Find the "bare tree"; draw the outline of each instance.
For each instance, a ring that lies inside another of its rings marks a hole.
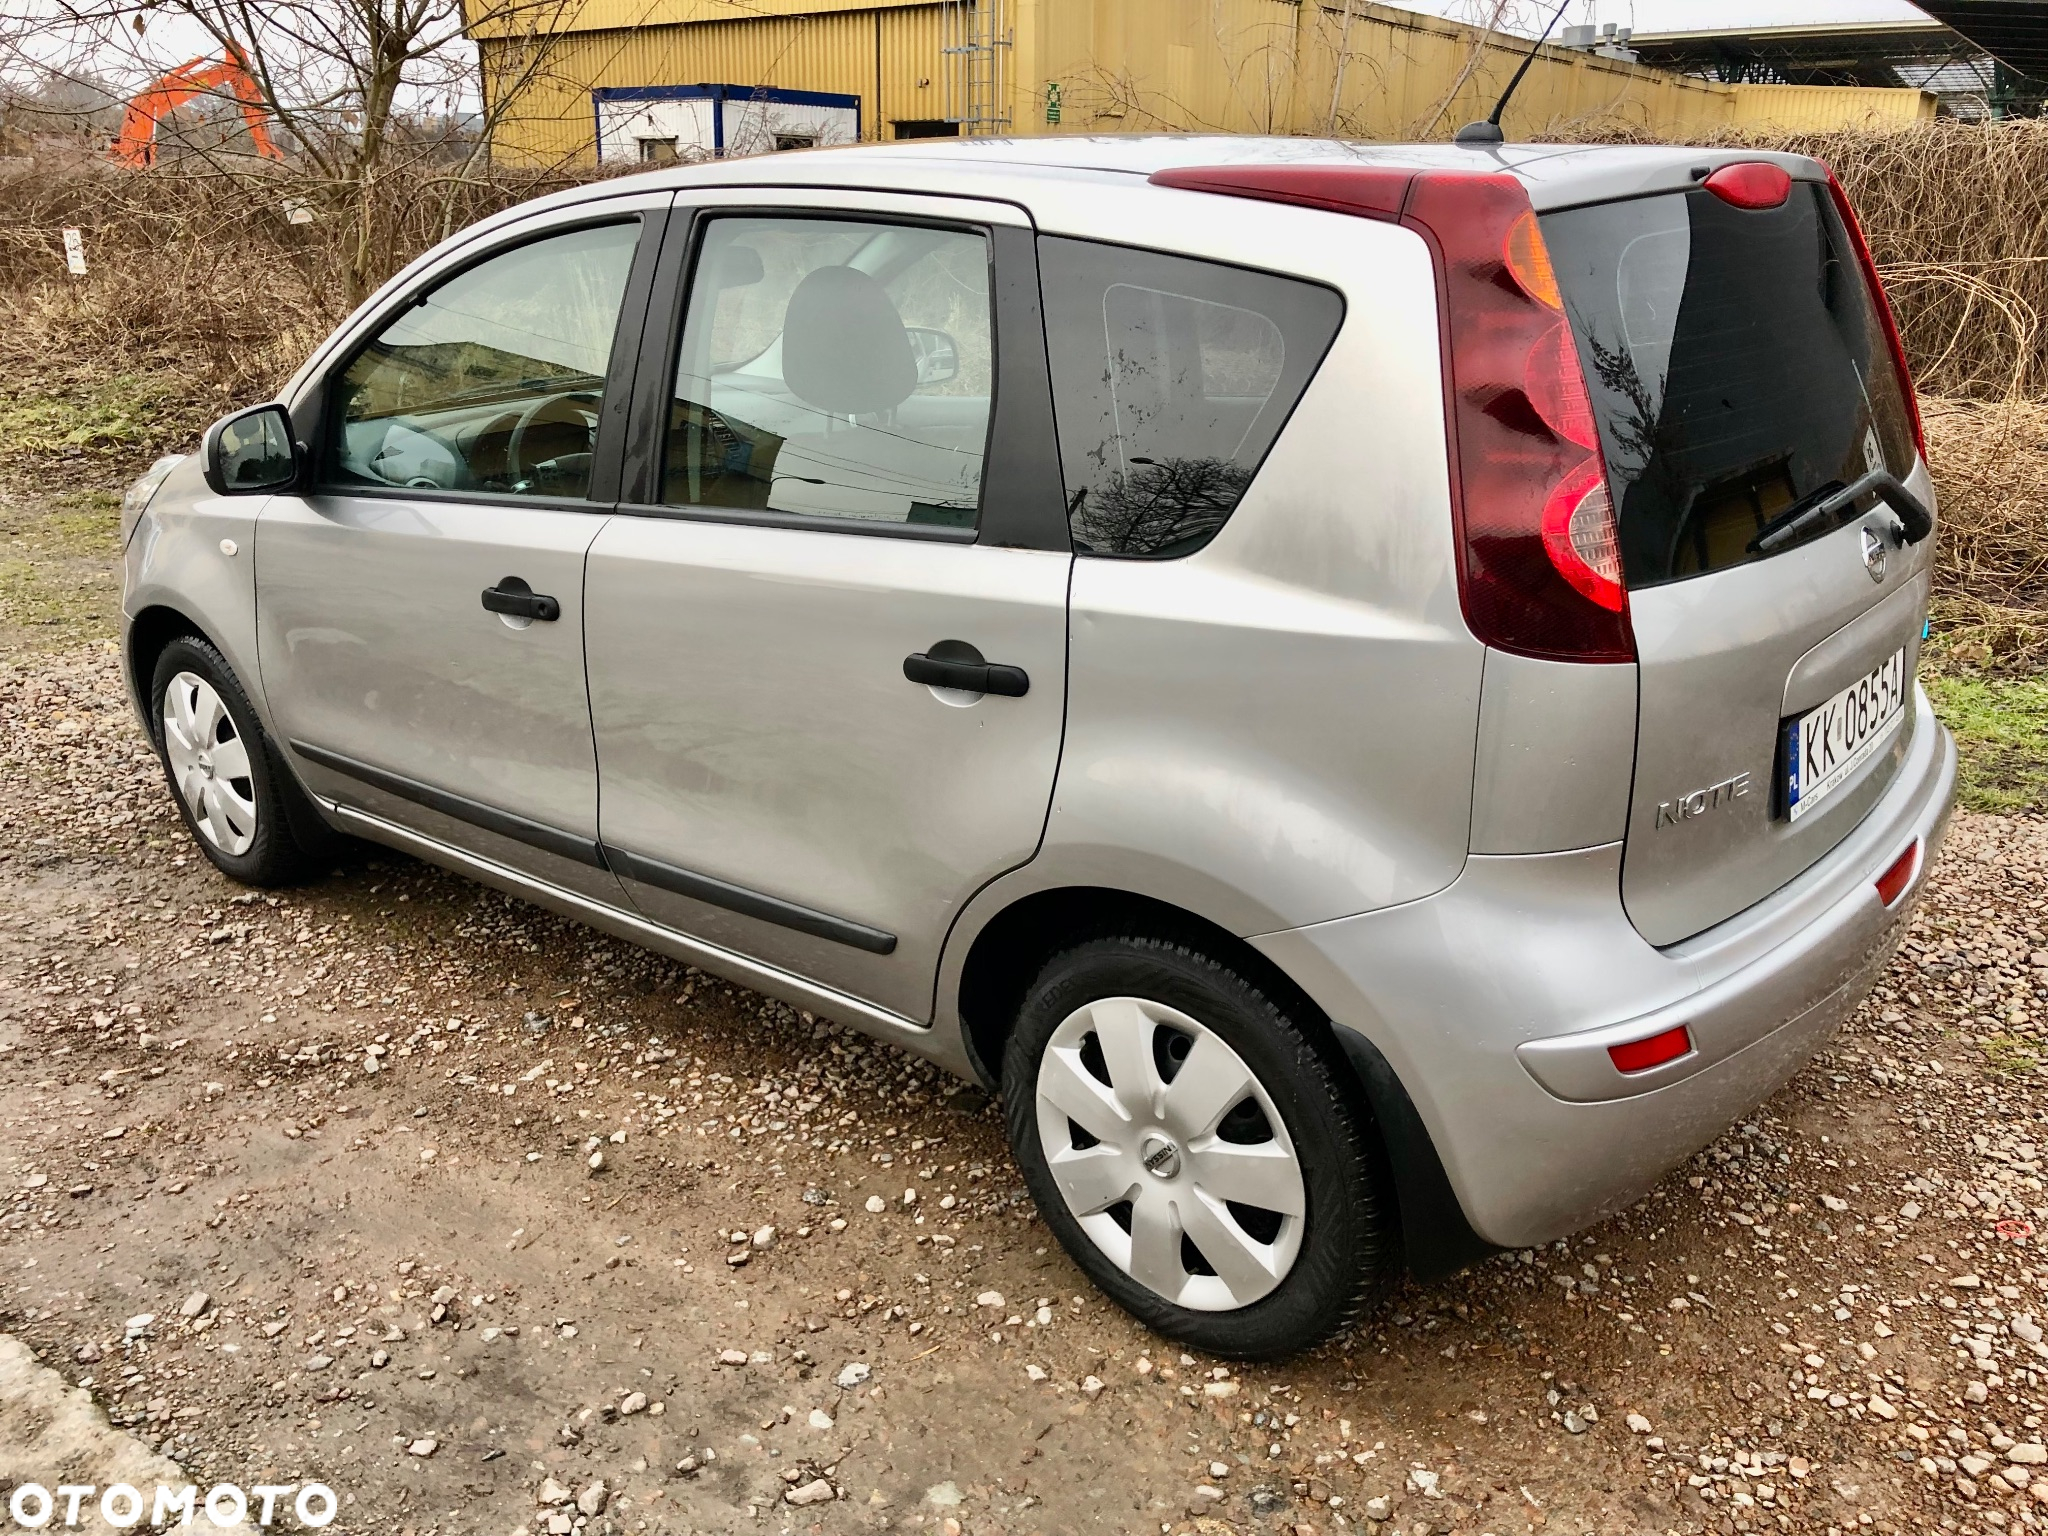
[[[32,15],[0,22],[0,71],[32,63],[46,76],[67,80],[99,79],[143,89],[187,53],[241,60],[285,164],[264,163],[238,142],[185,143],[196,170],[237,179],[320,217],[345,221],[351,230],[342,273],[351,305],[387,275],[399,251],[394,233],[400,222],[420,223],[416,199],[438,200],[442,226],[452,227],[465,187],[485,169],[492,130],[543,74],[569,0],[494,0],[491,9],[500,62],[488,94],[481,87],[475,48],[465,36],[462,0],[31,0]],[[241,80],[208,85],[201,104],[239,108]]]

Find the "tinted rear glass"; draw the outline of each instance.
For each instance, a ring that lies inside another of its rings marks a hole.
[[[1764,558],[1747,547],[1765,525],[1790,507],[1881,467],[1903,477],[1914,463],[1914,449],[1896,371],[1862,271],[1824,186],[1797,181],[1785,206],[1765,211],[1738,210],[1704,189],[1553,213],[1542,220],[1593,398],[1618,515],[1625,577],[1632,588],[1659,584]]]
[[[1337,294],[1316,284],[1216,263],[1086,241],[1046,237],[1040,243],[1041,279],[1061,457],[1074,545],[1086,554],[1163,558],[1186,554],[1208,542],[1227,520],[1328,348],[1343,315]]]

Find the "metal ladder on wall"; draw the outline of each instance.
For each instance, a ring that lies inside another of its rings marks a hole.
[[[943,0],[941,24],[947,120],[959,124],[962,136],[1001,135],[1012,129],[1009,101],[1010,58],[1013,41],[1007,0]]]

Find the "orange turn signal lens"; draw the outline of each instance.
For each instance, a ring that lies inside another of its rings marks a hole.
[[[1536,213],[1531,209],[1520,214],[1511,225],[1504,242],[1503,257],[1509,270],[1525,293],[1532,299],[1550,309],[1563,311],[1561,288],[1540,229]]]

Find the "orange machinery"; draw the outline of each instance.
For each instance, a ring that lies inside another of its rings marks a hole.
[[[259,91],[241,48],[230,43],[222,59],[196,58],[163,76],[127,102],[121,128],[110,149],[114,160],[142,168],[155,163],[158,127],[172,112],[195,97],[228,89],[239,105],[257,156],[275,161],[284,158],[270,134]]]

